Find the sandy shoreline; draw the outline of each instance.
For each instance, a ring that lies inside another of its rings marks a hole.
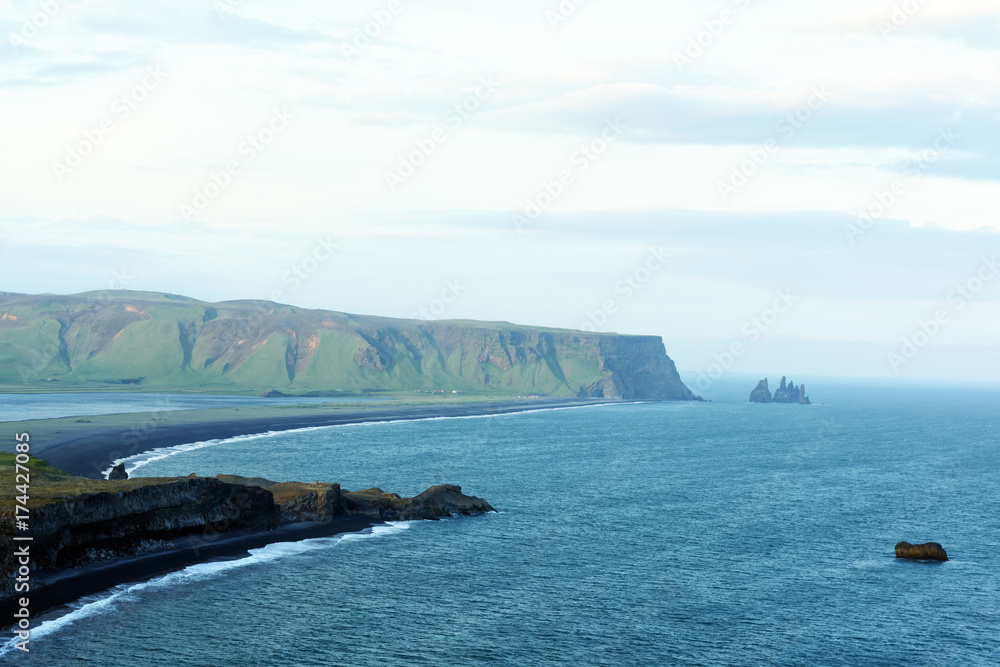
[[[400,420],[516,413],[531,410],[616,403],[606,399],[526,399],[506,402],[472,402],[455,404],[382,407],[373,406],[299,410],[290,414],[264,409],[164,412],[153,418],[144,413],[129,415],[115,415],[113,420],[100,417],[88,418],[86,425],[71,424],[68,419],[4,424],[12,430],[25,430],[31,433],[32,454],[49,461],[52,466],[86,477],[98,478],[117,460],[156,449],[203,441],[302,428]],[[76,428],[67,432],[54,431],[45,423],[57,421]],[[190,418],[187,412],[198,412],[198,420]]]

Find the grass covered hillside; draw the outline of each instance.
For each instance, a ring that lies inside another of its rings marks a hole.
[[[301,308],[264,301],[203,302],[173,294],[121,291],[61,296],[0,293],[0,383],[10,391],[25,389],[68,390],[118,387],[231,392],[281,391],[286,393],[438,390],[485,394],[578,395],[623,398],[693,399],[693,395],[680,380],[658,337],[600,334],[480,322],[399,320]]]

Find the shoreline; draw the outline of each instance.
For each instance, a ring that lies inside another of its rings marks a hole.
[[[459,417],[510,414],[541,409],[616,404],[630,402],[610,399],[534,399],[504,402],[476,402],[452,404],[384,407],[372,406],[364,408],[342,407],[317,414],[315,408],[291,415],[276,414],[260,417],[253,414],[264,410],[245,410],[247,416],[233,414],[234,410],[218,410],[226,414],[197,421],[185,418],[185,411],[163,412],[156,418],[150,418],[147,412],[112,416],[122,423],[80,428],[71,433],[31,432],[32,422],[17,422],[18,429],[28,430],[32,437],[32,454],[48,461],[52,466],[80,476],[98,479],[116,461],[157,449],[212,440],[304,428],[447,417]],[[36,420],[39,425],[57,420]]]
[[[509,414],[548,409],[623,404],[630,400],[578,399],[535,399],[501,402],[479,402],[455,404],[335,409],[318,414],[306,414],[234,417],[229,410],[229,419],[184,420],[184,411],[163,413],[164,422],[154,422],[147,435],[129,448],[122,444],[137,433],[136,422],[143,414],[113,415],[112,425],[91,424],[71,433],[32,433],[32,454],[49,461],[52,466],[80,476],[103,479],[100,472],[107,469],[114,460],[158,449],[196,442],[295,429],[393,421]],[[189,536],[178,537],[171,548],[123,557],[78,568],[53,569],[37,573],[45,584],[31,590],[31,618],[123,584],[144,582],[206,561],[249,556],[249,550],[281,542],[293,542],[360,531],[386,522],[362,517],[340,517],[326,522],[285,524],[266,532],[232,531],[222,534],[210,544],[198,544]],[[13,599],[0,602],[0,613],[13,615],[17,608]],[[37,420],[38,424],[68,419],[58,420]],[[32,422],[20,422],[18,426],[30,426]]]
[[[32,577],[39,576],[45,583],[25,594],[31,601],[31,618],[35,619],[40,615],[70,604],[85,597],[109,591],[118,585],[141,583],[197,564],[220,559],[231,559],[249,556],[249,551],[272,544],[333,536],[346,533],[355,533],[386,522],[376,519],[353,517],[340,517],[324,522],[286,524],[267,532],[232,531],[209,544],[191,546],[196,536],[183,536],[176,538],[175,546],[162,550],[122,557],[77,568],[55,569],[32,573]],[[11,618],[18,608],[14,599],[0,602],[0,613],[5,618]]]

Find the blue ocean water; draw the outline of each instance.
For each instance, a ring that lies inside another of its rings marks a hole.
[[[207,563],[100,597],[42,625],[33,636],[32,653],[3,655],[13,665],[317,665],[560,664],[797,665],[1000,664],[1000,393],[997,389],[911,388],[846,383],[810,384],[814,406],[748,404],[746,383],[718,383],[708,403],[635,404],[480,417],[333,427],[216,444],[149,462],[133,474],[152,475],[237,473],[278,479],[339,481],[349,490],[377,486],[409,496],[442,481],[462,484],[466,492],[485,497],[501,511],[495,515],[386,525],[371,533],[265,547],[242,559]],[[945,564],[895,560],[892,546],[903,541],[941,541],[953,559]]]
[[[0,423],[5,422],[107,414],[120,414],[158,411],[163,412],[185,410],[239,407],[250,406],[310,404],[381,400],[377,398],[359,397],[286,397],[266,398],[255,396],[149,393],[80,392],[72,393],[0,394]]]

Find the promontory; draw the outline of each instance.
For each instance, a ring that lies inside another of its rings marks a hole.
[[[14,502],[9,499],[0,506],[0,606],[6,611],[16,596],[30,594],[32,616],[49,607],[70,602],[126,581],[135,581],[216,557],[231,557],[273,542],[294,541],[360,530],[385,521],[427,519],[494,512],[493,506],[481,498],[465,495],[459,485],[436,485],[409,499],[374,488],[351,492],[334,483],[275,482],[267,479],[220,475],[212,477],[146,478],[98,480],[76,476],[49,466],[45,460],[30,458],[31,482],[29,534],[16,530]],[[17,551],[27,545],[30,591],[15,591],[15,571],[21,566]],[[0,454],[1,480],[13,489],[13,454]],[[16,540],[20,535],[30,535],[31,541]]]

